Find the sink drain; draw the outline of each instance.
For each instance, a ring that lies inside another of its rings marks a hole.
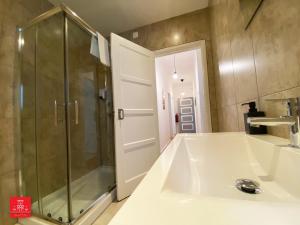
[[[260,186],[258,182],[248,179],[237,179],[236,181],[236,185],[235,185],[237,189],[243,192],[251,194],[257,194],[261,192],[261,189],[258,187]]]

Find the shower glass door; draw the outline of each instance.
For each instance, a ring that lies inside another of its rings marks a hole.
[[[70,176],[70,191],[71,213],[72,217],[76,218],[82,213],[103,194],[107,192],[114,183],[114,171],[109,167],[104,167],[102,161],[101,142],[108,137],[105,135],[101,136],[99,124],[101,119],[99,111],[99,97],[98,74],[99,59],[90,54],[91,40],[92,36],[88,32],[84,30],[71,20],[67,18],[67,61],[68,99],[69,104],[68,109],[69,125],[68,125]]]
[[[55,15],[23,30],[22,35],[23,42],[21,60],[21,126],[22,166],[23,190],[27,196],[31,196],[33,213],[58,221],[65,222],[69,222],[68,205],[67,172],[67,138],[65,104],[64,51],[64,16],[62,12]]]
[[[66,121],[65,106],[65,90],[64,67],[64,41],[63,37],[64,23],[64,17],[61,12],[43,21],[36,25],[36,98],[36,115],[37,143],[39,187],[41,210],[43,215],[59,221],[68,222],[69,218],[68,211],[67,172],[67,164],[66,166],[67,154]]]
[[[72,16],[66,11],[53,10],[48,17],[40,17],[20,30],[19,37],[21,75],[20,90],[20,134],[21,157],[20,155],[22,180],[21,185],[21,195],[32,197],[32,214],[61,223],[69,223],[77,219],[92,206],[99,197],[111,190],[115,184],[112,92],[111,73],[110,69],[101,64],[98,58],[90,54],[92,34],[68,17]]]

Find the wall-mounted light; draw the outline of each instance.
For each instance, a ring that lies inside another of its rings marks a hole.
[[[177,78],[178,80],[178,75],[175,71],[172,77],[174,77],[172,78],[176,80]]]
[[[162,107],[164,111],[166,108],[166,98],[164,90],[162,90]]]
[[[19,34],[18,43],[18,50],[20,51],[22,47],[23,47],[25,43],[24,38],[20,35]]]
[[[180,39],[180,35],[177,33],[176,32],[173,36],[173,40],[176,42],[178,42]]]
[[[175,80],[178,79],[178,75],[176,69],[176,60],[175,62],[176,58],[175,60],[176,55],[174,55],[174,63],[173,68],[174,66],[174,72],[172,76],[174,80],[175,78]]]

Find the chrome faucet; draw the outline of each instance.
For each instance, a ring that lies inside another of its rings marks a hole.
[[[290,129],[290,146],[300,148],[300,125],[299,121],[300,115],[300,97],[296,97],[298,98],[278,99],[267,99],[270,101],[284,101],[286,102],[287,110],[287,114],[286,116],[282,116],[278,118],[256,117],[252,117],[248,118],[247,122],[252,126],[256,126],[260,125],[271,126],[288,125]]]

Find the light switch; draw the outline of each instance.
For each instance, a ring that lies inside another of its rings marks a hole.
[[[133,39],[139,38],[137,37],[139,36],[138,32],[133,32]]]

